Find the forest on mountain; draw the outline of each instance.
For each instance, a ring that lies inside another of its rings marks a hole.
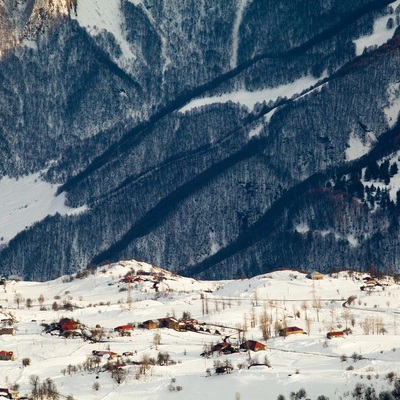
[[[292,2],[272,1],[267,8],[262,0],[240,1],[191,2],[152,0],[115,2],[118,32],[85,19],[85,7],[92,6],[106,19],[111,9],[99,0],[37,0],[10,2],[0,1],[0,176],[18,177],[43,170],[43,179],[60,186],[58,193],[65,193],[69,207],[87,206],[88,211],[73,216],[51,215],[20,233],[0,251],[0,270],[4,274],[18,273],[28,279],[49,279],[107,261],[133,258],[142,259],[185,274],[213,279],[256,274],[283,267],[329,271],[344,268],[363,269],[372,264],[385,271],[398,269],[399,210],[396,193],[399,125],[387,115],[400,96],[399,39],[400,5],[398,1],[312,1]],[[255,101],[252,107],[234,99],[237,93],[253,94],[298,83],[304,77],[313,82],[308,89]],[[394,39],[381,46],[370,46],[358,56],[356,40],[374,33],[377,21],[382,21]],[[181,110],[194,99],[230,94],[233,100]],[[347,157],[354,141],[366,150],[357,157]]]

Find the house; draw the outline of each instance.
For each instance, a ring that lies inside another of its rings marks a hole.
[[[378,285],[378,281],[376,279],[369,277],[363,279],[365,284],[368,286],[374,286]]]
[[[323,278],[323,274],[321,274],[321,273],[317,271],[314,271],[306,275],[306,278],[313,280],[322,280]]]
[[[266,350],[266,345],[260,342],[252,340],[247,340],[240,345],[240,349],[247,350],[245,351],[251,350],[255,352],[258,351]]]
[[[327,338],[329,339],[341,337],[344,338],[344,332],[342,331],[332,331],[327,333]]]
[[[4,327],[0,327],[0,335],[14,335],[15,333],[15,329],[12,327],[6,327],[2,326]]]
[[[115,328],[114,327],[114,332],[118,332],[121,336],[130,336],[132,331],[134,330],[134,327],[132,325],[126,324],[128,325],[122,325]]]
[[[182,331],[197,331],[196,326],[198,325],[198,321],[196,319],[190,318],[183,318],[179,320],[179,330]]]
[[[8,318],[4,319],[1,319],[0,321],[3,326],[11,326],[15,323],[14,322],[12,318]]]
[[[80,329],[81,325],[80,323],[68,318],[64,318],[60,320],[58,324],[63,331],[67,330],[71,330]]]
[[[175,330],[179,330],[179,324],[178,320],[172,317],[165,317],[167,318],[163,318],[159,319],[159,326],[163,328],[173,329]]]
[[[287,327],[282,329],[278,331],[279,336],[283,336],[285,337],[294,334],[303,334],[304,332],[302,329],[294,326],[290,327]]]
[[[0,351],[0,360],[9,360],[14,361],[14,353],[11,351],[7,351],[4,350]]]
[[[216,352],[225,354],[229,354],[236,353],[238,350],[229,343],[224,341],[225,342],[221,342],[215,345],[211,348],[211,353]]]
[[[148,320],[143,322],[142,324],[143,328],[148,329],[156,329],[160,327],[160,323],[159,320],[155,319],[151,320]]]

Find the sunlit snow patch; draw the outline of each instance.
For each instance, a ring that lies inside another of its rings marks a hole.
[[[372,46],[379,46],[385,43],[392,38],[397,27],[395,22],[393,23],[393,27],[388,30],[387,25],[389,18],[393,18],[395,21],[395,14],[391,15],[386,15],[377,19],[374,24],[373,33],[370,35],[363,36],[353,42],[356,46],[356,55],[361,55],[365,49],[367,49]],[[398,0],[393,3],[389,5],[394,9],[400,5],[400,0]]]
[[[0,245],[6,244],[10,240],[18,233],[49,215],[53,215],[57,213],[68,215],[84,211],[88,208],[85,206],[75,209],[66,206],[64,193],[56,197],[54,196],[59,185],[53,185],[40,179],[40,172],[17,179],[4,177],[0,181]]]
[[[244,105],[251,111],[257,103],[260,103],[272,101],[276,101],[279,97],[284,98],[290,98],[294,95],[300,93],[316,84],[322,77],[316,79],[310,76],[299,78],[294,82],[287,84],[278,86],[274,88],[270,88],[257,91],[240,90],[235,92],[226,93],[219,96],[214,96],[205,98],[201,98],[193,100],[179,110],[181,112],[185,112],[200,107],[216,103],[226,103],[230,101]]]
[[[308,224],[304,223],[300,223],[295,226],[295,230],[299,233],[305,234],[305,233],[309,232],[310,228],[309,228]]]
[[[263,128],[263,125],[261,124],[257,126],[249,132],[249,138],[258,137],[260,134]]]
[[[397,120],[400,110],[400,83],[394,83],[388,87],[388,102],[389,102],[388,106],[384,108],[384,110],[389,126],[393,127]]]
[[[356,159],[368,153],[371,148],[372,144],[376,141],[376,137],[372,132],[368,132],[365,137],[364,141],[353,133],[350,134],[349,140],[347,146],[348,146],[345,152],[345,157],[346,161],[351,161]]]
[[[111,33],[120,47],[122,52],[122,56],[117,61],[120,66],[124,66],[134,61],[137,57],[133,52],[124,34],[122,26],[124,19],[120,7],[122,2],[113,0],[88,0],[84,1],[78,1],[77,13],[76,17],[71,13],[72,17],[77,19],[80,26],[84,28],[93,36],[100,34],[104,31]],[[132,2],[135,4],[139,2]]]

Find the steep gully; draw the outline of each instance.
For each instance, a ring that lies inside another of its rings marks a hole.
[[[277,54],[265,53],[243,63],[235,68],[207,83],[182,94],[150,117],[148,120],[130,130],[120,141],[113,145],[97,158],[84,170],[61,186],[59,192],[72,190],[82,180],[108,162],[114,157],[128,150],[141,141],[152,126],[166,116],[179,109],[193,99],[217,87],[263,59],[272,58],[298,57],[317,44],[335,35],[366,13],[380,8],[394,1],[373,1],[342,20],[340,23],[316,36],[305,43],[293,49]],[[381,136],[375,148],[367,155],[353,163],[338,168],[334,168],[313,175],[304,181],[286,191],[258,221],[243,232],[235,241],[200,263],[185,270],[184,274],[193,276],[205,271],[223,260],[265,238],[274,231],[282,213],[292,198],[305,193],[310,189],[324,184],[329,177],[341,175],[352,171],[364,165],[372,159],[378,159],[398,144],[400,124]],[[266,139],[254,138],[243,149],[212,166],[168,195],[136,222],[122,238],[108,249],[92,259],[94,263],[117,258],[119,253],[124,249],[135,239],[145,235],[160,224],[183,200],[206,185],[213,179],[237,163],[254,156],[263,150]],[[296,99],[284,100],[272,107],[264,107],[260,112],[250,115],[239,129],[257,120],[275,108],[283,106]],[[350,72],[352,61],[336,73],[309,90],[343,76]],[[129,178],[124,184],[130,184]]]

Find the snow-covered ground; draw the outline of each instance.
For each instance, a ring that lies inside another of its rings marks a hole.
[[[65,206],[65,194],[55,196],[58,186],[41,180],[40,173],[35,173],[18,179],[10,178],[6,176],[0,179],[0,245],[5,244],[10,240],[18,233],[49,215],[53,215],[57,213],[64,215],[68,215],[80,212],[85,211],[86,207],[75,209]]]
[[[120,9],[121,5],[120,0],[85,0],[77,2],[77,16],[71,14],[73,18],[76,18],[79,24],[89,32],[92,36],[96,36],[102,33],[107,32],[112,35],[121,49],[122,54],[120,58],[116,60],[121,67],[126,67],[129,63],[133,63],[137,57],[134,53],[130,45],[126,39],[123,29],[123,17]],[[138,4],[138,2],[133,2],[134,4]]]
[[[376,20],[374,24],[373,31],[370,35],[365,35],[354,41],[356,48],[356,54],[361,55],[365,49],[372,47],[377,47],[385,43],[392,38],[394,34],[397,27],[395,20],[396,18],[396,14],[391,14],[380,17]],[[400,0],[397,0],[390,4],[394,11],[400,4]],[[387,26],[389,18],[392,18],[394,22],[392,27],[388,28]]]
[[[257,91],[252,91],[242,90],[226,93],[219,96],[215,96],[196,99],[193,100],[179,110],[181,112],[185,112],[200,107],[216,103],[226,103],[230,101],[232,102],[241,104],[245,106],[250,110],[252,110],[256,104],[271,101],[275,102],[279,98],[291,98],[293,95],[302,93],[305,90],[314,86],[319,81],[326,77],[325,73],[324,75],[317,79],[310,76],[303,77],[291,83],[272,88],[269,88]]]
[[[304,389],[311,400],[323,394],[330,399],[350,398],[356,384],[374,387],[376,391],[394,390],[386,375],[399,370],[400,332],[398,318],[400,286],[386,278],[379,281],[384,285],[372,291],[361,291],[363,275],[342,272],[319,281],[311,281],[302,273],[294,271],[280,271],[242,280],[209,282],[183,278],[142,262],[126,261],[103,267],[81,279],[66,277],[45,283],[8,281],[4,289],[0,288],[0,303],[5,319],[11,315],[17,320],[15,335],[0,335],[0,350],[14,351],[15,361],[0,361],[0,388],[18,383],[20,395],[31,391],[30,376],[37,375],[41,382],[50,377],[62,395],[73,395],[75,399],[186,399],[276,399],[281,394],[288,400],[291,393]],[[149,330],[136,327],[131,336],[121,337],[112,331],[114,327],[129,323],[136,325],[146,320],[170,316],[181,317],[184,313],[204,323],[204,332],[180,332],[165,328]],[[92,330],[97,324],[106,331],[102,342],[85,341],[81,338],[67,339],[43,332],[41,324],[58,321],[63,317],[73,318]],[[85,371],[81,367],[94,350],[108,350],[121,354],[129,350],[133,354],[122,368],[126,375],[119,385],[109,371]],[[241,352],[204,358],[200,356],[206,347],[222,341],[226,335],[234,346],[239,342],[238,329],[246,329],[245,338],[261,341],[267,345],[267,350],[256,352]],[[132,361],[138,362],[149,356],[157,359],[159,352],[167,353],[175,363],[167,366],[153,365],[144,375]],[[307,334],[282,337],[275,335],[275,324],[301,327]],[[271,320],[271,338],[264,340],[260,327],[262,316]],[[346,326],[352,329],[352,335],[330,340],[326,338],[326,332],[344,330]],[[230,374],[216,375],[214,367],[218,362],[231,364],[234,368]],[[131,284],[131,289],[119,280],[128,273],[145,279]],[[77,306],[73,311],[53,310],[55,301],[60,308],[65,302]],[[265,363],[266,358],[271,366],[247,367],[252,362]],[[355,301],[346,307],[342,305],[352,295]],[[30,366],[23,367],[21,361],[30,358]],[[155,345],[155,335],[159,335],[161,344]],[[154,281],[160,281],[157,293],[154,288]],[[26,301],[32,299],[32,305],[28,310]],[[38,300],[42,295],[44,300],[41,308]],[[171,390],[180,386],[182,391]]]

